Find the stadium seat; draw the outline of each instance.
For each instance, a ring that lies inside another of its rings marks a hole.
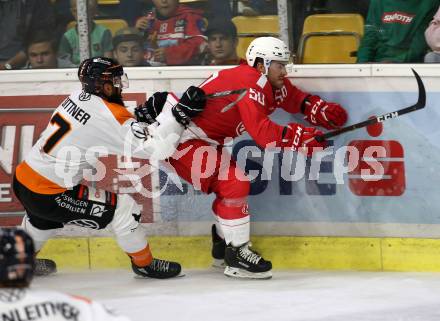
[[[115,5],[119,4],[120,1],[118,0],[98,0],[98,5]]]
[[[114,36],[116,32],[120,29],[128,27],[128,25],[126,21],[122,19],[98,19],[93,21],[98,24],[103,25],[109,29],[111,30],[112,36]],[[75,26],[76,25],[76,21],[72,21],[67,25],[67,29],[69,29]]]
[[[305,20],[298,50],[299,63],[309,64],[316,63],[355,63],[357,50],[364,31],[364,18],[359,14],[317,14],[308,16]]]
[[[278,37],[279,33],[278,16],[274,15],[264,15],[260,16],[249,17],[245,16],[237,16],[231,19],[237,28],[238,40],[237,52],[240,57],[245,57],[246,50],[248,46],[252,40],[258,37],[265,36],[271,36]]]

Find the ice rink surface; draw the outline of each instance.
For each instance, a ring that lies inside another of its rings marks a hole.
[[[101,302],[136,321],[218,321],[242,321],[246,320],[259,321],[307,320],[332,321],[420,321],[440,321],[440,273],[353,272],[283,271],[274,271],[274,277],[270,280],[241,280],[224,277],[221,270],[212,268],[208,270],[195,270],[185,271],[186,276],[168,280],[136,279],[129,270],[116,270],[97,272],[61,272],[54,276],[36,278],[33,284],[33,288],[58,290],[72,294],[83,295]]]

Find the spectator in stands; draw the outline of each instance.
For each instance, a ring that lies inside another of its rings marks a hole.
[[[206,23],[201,10],[195,9],[179,4],[179,0],[153,0],[157,15],[154,19],[151,14],[139,18],[136,23],[136,28],[144,32],[147,42],[146,53],[151,50],[151,56],[147,60],[152,65],[189,65],[200,64],[202,58],[207,46],[206,38],[203,34],[206,29]]]
[[[113,54],[114,56],[122,66],[127,67],[140,66],[144,65],[143,46],[143,34],[135,28],[124,28],[117,31],[113,40],[113,47],[114,49]]]
[[[57,41],[57,44],[65,32],[67,27],[70,22],[74,20],[74,17],[71,12],[70,7],[70,0],[51,0],[54,8],[56,25],[56,29],[52,33]]]
[[[62,68],[75,67],[66,57],[58,57],[57,52],[57,48],[55,39],[51,36],[51,31],[40,29],[42,30],[37,30],[30,34],[27,41],[26,55],[28,60],[24,68],[25,69],[41,69]]]
[[[432,51],[426,54],[424,61],[427,63],[440,63],[440,6],[438,10],[433,18],[425,32],[425,38],[428,45]]]
[[[36,29],[45,28],[52,30],[55,26],[55,18],[52,5],[49,2],[49,0],[29,0],[25,1],[13,0],[0,0],[0,70],[9,69],[20,69],[25,63],[27,58],[25,52],[25,38],[29,32]]]
[[[242,15],[246,16],[269,15],[276,15],[277,13],[277,1],[271,0],[242,0],[243,5],[244,5],[242,9]]]
[[[88,0],[88,17],[89,19],[88,24],[91,46],[91,57],[99,56],[112,57],[112,52],[113,48],[112,43],[112,36],[109,29],[101,25],[96,24],[93,20],[93,18],[96,14],[97,10],[97,0]],[[59,55],[63,56],[68,55],[70,56],[70,61],[76,66],[78,66],[80,62],[79,45],[79,39],[77,27],[73,27],[66,32],[61,39],[59,49]],[[71,12],[77,21],[77,11],[76,0],[71,0],[70,2],[71,8]]]
[[[139,17],[140,13],[146,14],[151,11],[154,6],[151,0],[119,0],[119,16],[128,23],[129,26],[134,26],[138,17]]]
[[[238,56],[236,50],[238,44],[237,31],[236,26],[230,21],[225,20],[213,20],[209,22],[206,34],[208,38],[208,51],[203,64],[208,65],[237,65],[242,63],[246,63],[246,61]]]
[[[216,19],[231,20],[233,16],[233,14],[231,6],[231,2],[228,0],[207,0],[208,7],[206,12],[205,15],[208,19],[208,21]]]
[[[371,0],[365,27],[365,33],[358,51],[358,63],[370,62],[397,63],[422,62],[428,47],[423,34],[434,14],[438,6],[438,0],[427,0],[423,1],[415,0],[400,1],[392,0]]]

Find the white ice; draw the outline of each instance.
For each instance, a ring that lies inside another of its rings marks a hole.
[[[61,272],[54,276],[40,278],[36,278],[33,284],[34,288],[58,290],[72,294],[82,295],[99,301],[130,317],[134,321],[218,321],[273,321],[320,320],[331,321],[440,321],[440,273],[345,272],[291,271],[274,271],[274,277],[270,280],[243,280],[226,278],[220,270],[214,269],[185,271],[186,276],[167,280],[135,279],[130,270],[124,270],[93,272]]]

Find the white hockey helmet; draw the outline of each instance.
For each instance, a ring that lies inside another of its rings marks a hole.
[[[260,37],[253,40],[250,44],[246,52],[246,59],[249,66],[253,67],[255,62],[256,58],[261,58],[264,60],[264,64],[266,68],[266,74],[272,60],[289,63],[290,59],[290,52],[288,48],[285,43],[281,40],[277,38],[273,37]]]

